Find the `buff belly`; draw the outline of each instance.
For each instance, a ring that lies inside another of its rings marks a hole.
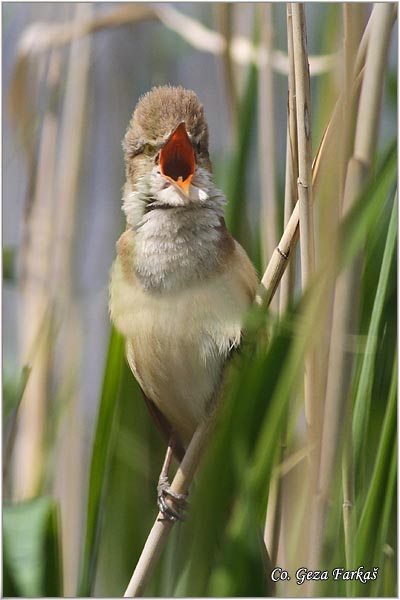
[[[203,283],[175,292],[147,292],[135,277],[127,278],[118,258],[113,267],[111,286],[110,305],[111,317],[118,330],[125,336],[127,343],[127,357],[131,368],[146,395],[155,403],[169,421],[183,445],[187,446],[199,422],[205,415],[220,386],[222,370],[231,349],[239,344],[243,316],[248,305],[248,299],[239,282],[230,274],[219,274]]]

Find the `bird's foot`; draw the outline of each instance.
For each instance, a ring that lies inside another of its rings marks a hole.
[[[158,506],[165,519],[174,522],[185,519],[185,511],[188,507],[187,494],[178,494],[172,490],[167,476],[160,476],[157,487],[157,500]]]

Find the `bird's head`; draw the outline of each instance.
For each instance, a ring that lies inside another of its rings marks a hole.
[[[127,186],[128,193],[151,195],[158,205],[163,204],[182,205],[199,197],[200,190],[210,181],[211,167],[208,151],[208,130],[203,107],[194,92],[180,87],[163,86],[154,88],[140,99],[136,107],[126,133],[123,143],[125,155]]]

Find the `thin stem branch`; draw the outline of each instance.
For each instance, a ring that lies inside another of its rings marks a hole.
[[[146,543],[125,593],[123,597],[137,597],[142,595],[152,572],[165,545],[171,530],[173,526],[173,522],[166,520],[161,513],[159,513],[147,539]],[[208,418],[199,425],[188,447],[171,485],[171,490],[179,494],[186,494],[188,491],[212,428],[214,421],[214,412]]]

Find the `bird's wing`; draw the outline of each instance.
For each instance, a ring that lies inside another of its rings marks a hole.
[[[171,425],[167,419],[152,400],[147,397],[147,396],[142,389],[142,393],[151,416],[157,427],[168,443],[172,443],[172,447],[173,453],[176,459],[181,462],[184,456],[185,452],[184,448],[176,437],[173,433]]]
[[[247,296],[249,302],[249,306],[252,304],[255,298],[259,283],[259,279],[255,269],[247,254],[240,244],[235,240],[235,249],[233,266],[236,276]]]
[[[133,345],[127,340],[126,347],[126,355],[128,363],[141,389],[145,401],[151,416],[157,427],[168,443],[173,442],[172,447],[175,458],[180,462],[183,458],[185,451],[182,445],[176,435],[168,419],[164,415],[145,391],[143,383],[139,372],[138,372],[134,357]]]

